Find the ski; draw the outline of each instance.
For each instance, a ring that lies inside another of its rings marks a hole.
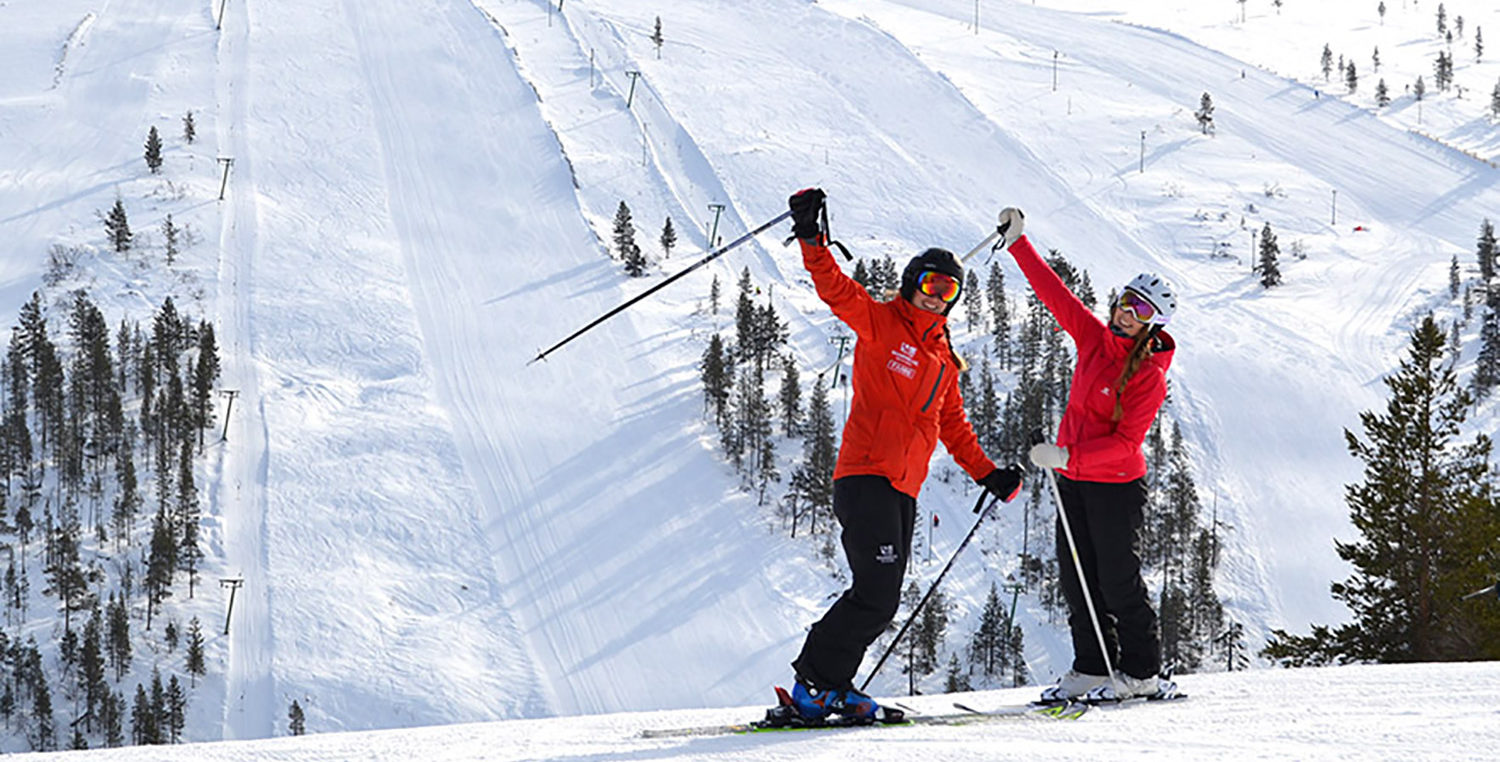
[[[683,728],[645,729],[639,734],[644,738],[695,737],[704,736],[862,728],[885,728],[930,725],[958,726],[1010,719],[1029,720],[1071,720],[1079,718],[1089,710],[1090,706],[1079,702],[1063,702],[1046,705],[1009,705],[987,710],[982,710],[955,703],[958,712],[930,715],[906,713],[899,721],[884,721],[837,717],[811,722],[790,719],[777,713],[776,709],[768,710],[768,719],[759,721]]]
[[[1162,696],[1136,696],[1124,699],[1091,699],[1083,697],[1061,701],[1052,701],[1038,700],[1026,705],[1035,708],[1039,708],[1066,706],[1076,704],[1088,707],[1097,707],[1106,709],[1127,707],[1140,705],[1173,702],[1188,699],[1188,694],[1176,691],[1168,695]]]

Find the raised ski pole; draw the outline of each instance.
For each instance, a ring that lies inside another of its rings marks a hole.
[[[1464,596],[1461,600],[1468,600],[1477,598],[1488,595],[1492,595],[1500,601],[1500,581],[1497,581],[1496,583],[1485,588],[1475,591]]]
[[[1115,674],[1089,588],[1081,563],[1076,544],[1061,497],[1054,469],[1042,469],[1047,472],[1052,493],[1065,534],[1080,587],[1083,593],[1093,627],[1110,680],[1115,689],[1116,696],[1120,695],[1119,685],[1115,683]]]
[[[656,292],[714,260],[776,224],[790,217],[792,213],[788,210],[768,221],[715,251],[683,270],[671,276],[662,282],[620,305],[599,317],[539,354],[526,364],[529,365],[543,359],[549,354],[608,319],[650,296]]]
[[[917,604],[890,644],[872,669],[860,688],[862,692],[866,690],[873,679],[904,636],[916,617],[931,597],[944,577],[948,572],[959,555],[969,543],[998,499],[985,506],[985,498],[989,496],[988,491],[982,489],[974,509],[979,516],[972,528],[952,554],[926,593]]]
[[[1011,223],[1005,222],[998,225],[993,232],[961,258],[960,262],[966,262],[982,250],[995,244],[996,248],[999,245],[995,243],[998,237],[1002,242]]]

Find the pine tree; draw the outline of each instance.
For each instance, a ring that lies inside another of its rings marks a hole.
[[[162,143],[157,128],[153,125],[149,130],[145,146],[144,159],[151,173],[155,174],[159,173],[162,165]]]
[[[106,620],[105,645],[108,661],[115,674],[117,683],[130,668],[132,661],[132,646],[127,605],[112,592],[105,612]]]
[[[183,137],[186,143],[191,144],[195,142],[196,134],[196,128],[193,113],[190,109],[185,114],[182,121],[183,127]]]
[[[613,239],[615,252],[626,265],[628,272],[631,260],[638,248],[634,239],[635,234],[631,212],[626,202],[622,200],[619,205],[613,224]]]
[[[193,597],[198,566],[205,554],[199,546],[200,508],[193,473],[192,447],[190,441],[184,441],[180,447],[177,512],[174,522],[179,533],[175,554],[178,567],[187,574],[189,588],[189,599]]]
[[[994,338],[997,360],[1002,368],[1009,368],[1012,353],[1010,343],[1010,315],[1009,302],[1005,292],[1004,274],[999,262],[991,262],[991,267],[986,283],[987,295],[991,313],[991,334]]]
[[[1412,333],[1408,356],[1385,382],[1391,396],[1383,413],[1364,411],[1360,416],[1363,437],[1345,430],[1349,451],[1364,463],[1364,480],[1345,490],[1351,518],[1360,539],[1334,542],[1338,555],[1356,570],[1347,580],[1331,585],[1333,597],[1348,606],[1356,620],[1332,630],[1318,625],[1310,636],[1293,636],[1277,629],[1263,654],[1289,665],[1352,661],[1392,662],[1500,659],[1500,645],[1492,636],[1500,627],[1500,609],[1465,605],[1460,596],[1493,582],[1492,558],[1500,557],[1500,517],[1492,491],[1489,467],[1491,440],[1483,433],[1467,444],[1457,442],[1471,398],[1457,383],[1452,363],[1444,360],[1445,332],[1429,314]]]
[[[132,247],[132,241],[133,237],[128,222],[128,217],[121,199],[117,199],[104,221],[106,232],[111,245],[117,253],[124,253]]]
[[[1384,0],[1380,1],[1377,10],[1381,21],[1381,25],[1383,25],[1383,21],[1387,10]]]
[[[147,607],[146,628],[150,630],[153,614],[159,607],[163,600],[171,594],[170,588],[177,563],[177,544],[171,520],[164,507],[158,511],[154,520],[147,562],[146,588],[147,592]]]
[[[305,715],[303,710],[298,702],[295,699],[290,706],[288,715],[289,719],[289,731],[292,736],[300,736],[305,734]]]
[[[199,619],[195,616],[189,624],[185,666],[191,678],[192,687],[196,687],[196,678],[206,675],[205,642]]]
[[[968,674],[962,668],[957,653],[950,655],[950,661],[946,675],[944,693],[956,693],[972,691],[972,686]]]
[[[828,402],[826,387],[820,380],[814,384],[810,397],[804,434],[802,460],[792,477],[792,487],[803,503],[811,518],[813,532],[817,527],[818,517],[823,514],[832,517],[833,472],[836,461],[835,426]]]
[[[970,641],[969,652],[972,662],[986,676],[993,677],[1003,673],[1006,668],[1006,632],[1008,624],[1008,618],[999,597],[996,585],[992,582],[981,613],[979,624]]]
[[[793,437],[800,432],[802,415],[800,378],[797,366],[790,356],[784,359],[781,391],[778,395],[781,409],[784,436]]]
[[[1457,298],[1459,294],[1461,285],[1460,268],[1457,255],[1452,255],[1449,271],[1449,282],[1450,298]]]
[[[655,20],[655,25],[653,33],[649,40],[656,46],[657,58],[661,59],[661,50],[664,43],[664,39],[662,31],[662,23],[659,15]]]
[[[1495,274],[1497,261],[1497,256],[1500,256],[1500,248],[1497,248],[1497,241],[1494,227],[1490,220],[1487,218],[1483,220],[1476,248],[1476,257],[1481,278],[1486,283],[1492,280]]]
[[[1384,107],[1389,105],[1391,101],[1388,88],[1383,78],[1378,81],[1375,93],[1376,100],[1378,107]]]
[[[1500,120],[1500,81],[1497,81],[1491,95],[1491,102],[1490,109],[1492,118]]]
[[[1447,32],[1446,11],[1443,3],[1439,3],[1436,17],[1437,31],[1439,35],[1445,35]]]
[[[730,392],[729,377],[726,372],[728,361],[722,339],[716,332],[711,338],[700,363],[700,377],[704,386],[705,410],[712,409],[715,422],[722,426],[725,418],[725,408]]]
[[[677,242],[677,236],[671,218],[667,216],[662,230],[659,241],[664,253],[664,258],[670,257],[671,252]]]
[[[201,452],[204,443],[204,430],[214,424],[212,398],[213,388],[222,373],[218,355],[215,335],[212,323],[205,320],[200,325],[198,332],[198,354],[191,381],[191,403],[193,410],[193,422],[198,431],[198,444]]]
[[[1372,72],[1378,73],[1380,64],[1380,55],[1378,46],[1373,49],[1372,58]]]
[[[162,232],[165,243],[165,258],[168,265],[173,265],[179,252],[178,247],[178,237],[180,230],[176,227],[171,214],[167,214],[162,226]]]
[[[173,675],[169,680],[166,691],[166,714],[168,731],[167,740],[171,743],[179,743],[186,721],[187,697],[176,675]]]
[[[1213,115],[1214,107],[1210,93],[1204,92],[1201,97],[1200,102],[1200,108],[1195,112],[1195,116],[1199,124],[1203,134],[1209,134],[1214,131],[1214,126]]]
[[[713,277],[710,290],[710,300],[711,314],[717,315],[719,310],[721,295],[721,286],[717,272]]]
[[[1333,63],[1333,54],[1329,45],[1326,43],[1322,52],[1320,66],[1326,82],[1330,79]]]
[[[1482,33],[1482,28],[1475,26],[1475,43],[1474,45],[1476,58],[1476,62],[1482,61],[1484,47]]]
[[[983,306],[983,295],[977,273],[972,269],[967,272],[963,294],[963,301],[970,331],[972,331],[977,327],[981,332],[985,332],[985,318]]]
[[[1346,67],[1345,78],[1345,82],[1349,92],[1353,93],[1357,91],[1358,83],[1358,77],[1355,63],[1351,60]]]
[[[1475,368],[1472,380],[1475,397],[1486,400],[1500,382],[1500,290],[1493,290],[1490,296],[1480,332],[1481,347],[1475,362]]]
[[[1255,271],[1261,275],[1260,283],[1266,289],[1281,283],[1282,277],[1278,263],[1279,245],[1268,221],[1264,226],[1260,238],[1260,246],[1259,261]]]
[[[1422,76],[1418,76],[1417,80],[1413,86],[1412,91],[1417,101],[1422,101],[1426,92],[1426,87]]]

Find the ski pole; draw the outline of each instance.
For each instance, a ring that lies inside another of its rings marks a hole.
[[[1495,594],[1496,598],[1500,598],[1500,580],[1496,583],[1485,588],[1475,591],[1464,596],[1461,600],[1468,600],[1491,594]]]
[[[1097,612],[1094,605],[1068,518],[1061,497],[1056,475],[1053,469],[1043,469],[1047,473],[1053,496],[1071,553],[1073,563],[1099,645],[1110,681],[1115,688],[1116,696],[1121,694],[1120,688],[1115,679],[1115,674],[1102,631]]]
[[[870,683],[899,643],[919,613],[931,597],[959,555],[969,543],[993,506],[998,500],[998,496],[985,507],[984,502],[989,492],[983,489],[973,511],[980,514],[974,525],[951,556],[924,596],[920,600],[861,686],[860,691],[865,691]]]
[[[720,248],[683,270],[671,276],[662,282],[611,310],[599,317],[539,354],[526,364],[529,365],[543,359],[549,354],[608,319],[639,302],[672,283],[693,272],[776,224],[790,217],[790,210],[779,215]]]
[[[991,246],[998,237],[1003,241],[1006,233],[1011,223],[1007,221],[998,225],[993,232],[961,258],[961,262],[966,262],[980,251]]]

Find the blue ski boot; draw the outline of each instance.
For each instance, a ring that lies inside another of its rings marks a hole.
[[[832,709],[832,704],[840,698],[840,692],[832,690],[821,690],[809,686],[798,678],[790,695],[790,706],[795,709],[800,719],[810,722],[820,721],[827,717]]]

